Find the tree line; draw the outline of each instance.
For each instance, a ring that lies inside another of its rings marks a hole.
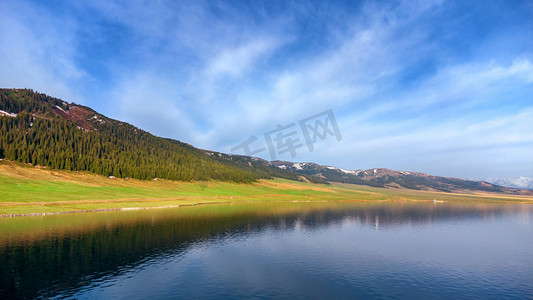
[[[126,123],[110,119],[98,114],[89,108],[82,107],[91,113],[91,117],[97,116],[102,122],[87,117],[94,128],[90,130],[82,128],[81,123],[64,119],[52,110],[56,106],[68,111],[69,104],[59,99],[29,90],[0,89],[0,110],[17,114],[17,117],[0,116],[0,158],[57,169],[87,171],[107,176],[143,179],[161,178],[175,180],[217,180],[237,182],[251,182],[260,178],[280,177],[289,179],[298,180],[300,175],[260,164],[225,160],[216,159],[189,145],[175,140],[160,138]]]

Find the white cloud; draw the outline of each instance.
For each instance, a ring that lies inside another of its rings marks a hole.
[[[110,93],[110,98],[116,100],[107,104],[115,108],[111,114],[113,118],[128,122],[149,132],[164,137],[173,137],[182,141],[189,142],[195,141],[198,137],[197,135],[200,130],[196,128],[196,122],[193,120],[196,116],[189,114],[185,108],[187,104],[181,97],[179,93],[174,88],[174,84],[171,79],[155,74],[151,74],[147,72],[141,72],[136,74],[132,74],[120,80],[120,84]]]
[[[343,157],[350,155],[357,158],[346,162],[353,167],[374,167],[379,166],[409,170],[416,170],[450,176],[465,177],[467,173],[473,178],[482,170],[496,175],[506,173],[511,176],[511,169],[517,170],[518,165],[527,177],[533,169],[533,157],[524,156],[524,147],[533,148],[533,106],[520,109],[505,109],[505,103],[492,108],[488,97],[496,94],[507,95],[518,90],[533,90],[530,79],[533,69],[528,61],[520,60],[505,66],[492,63],[455,66],[450,66],[424,82],[417,88],[362,114],[355,113],[342,117],[339,122],[341,129],[354,128],[343,133],[344,139],[343,144],[336,148],[330,149],[332,157]],[[356,157],[366,157],[362,162]],[[512,99],[506,103],[512,107]],[[404,111],[416,112],[404,115]],[[462,168],[457,167],[462,162]]]
[[[83,98],[72,85],[81,81],[88,75],[84,72],[74,64],[75,49],[73,42],[73,32],[75,25],[72,20],[65,18],[54,19],[44,11],[39,11],[23,2],[12,5],[6,1],[0,4],[0,56],[2,60],[0,67],[0,81],[4,87],[26,87],[58,97],[83,102]]]
[[[239,93],[232,111],[227,113],[240,117],[224,122],[223,133],[219,130],[212,135],[223,135],[226,140],[235,142],[248,136],[270,130],[278,124],[289,123],[331,108],[338,111],[347,105],[371,100],[386,83],[401,67],[403,60],[396,54],[408,51],[424,38],[424,34],[418,31],[405,35],[400,39],[395,34],[397,30],[437,4],[431,6],[419,7],[405,10],[406,14],[401,18],[380,7],[368,7],[364,16],[359,16],[366,21],[355,21],[348,33],[343,35],[338,34],[334,46],[312,56],[303,58],[291,63],[288,69],[274,69],[268,81],[263,82],[256,90],[243,88]],[[213,115],[211,119],[220,119],[217,109],[217,116]],[[248,124],[244,129],[241,124]],[[242,135],[237,137],[236,132]]]
[[[209,64],[207,71],[208,76],[218,76],[229,75],[237,77],[242,76],[244,72],[248,71],[260,59],[272,53],[280,44],[278,40],[270,38],[262,38],[251,41],[232,49],[227,49],[213,59]]]

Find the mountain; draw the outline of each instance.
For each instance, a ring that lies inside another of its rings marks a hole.
[[[297,163],[282,161],[275,161],[271,164],[281,169],[307,175],[311,175],[328,181],[344,183],[348,183],[378,187],[401,188],[420,190],[427,190],[449,192],[480,191],[513,194],[533,194],[533,192],[523,190],[507,188],[482,181],[473,181],[461,179],[436,176],[416,172],[398,171],[382,168],[378,168],[363,170],[346,170],[330,166],[325,166],[312,163]]]
[[[257,179],[279,177],[294,180],[325,181],[285,170],[254,160],[243,162],[242,158],[235,156],[207,153],[188,144],[175,140],[157,137],[130,124],[112,119],[100,114],[88,107],[65,101],[26,89],[0,89],[0,158],[48,167],[54,169],[88,171],[107,176],[147,179],[159,178],[177,180],[218,180],[238,182],[251,182]]]
[[[483,181],[485,181],[496,185],[513,188],[520,189],[526,189],[533,190],[533,178],[523,177],[519,177],[517,178],[488,178]]]

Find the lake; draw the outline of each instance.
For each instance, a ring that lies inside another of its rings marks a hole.
[[[231,205],[227,204],[163,209],[9,218],[0,219],[0,298],[148,299],[303,298],[309,299],[400,298],[436,299],[516,299],[533,298],[533,206],[525,204],[403,202],[385,203],[354,202],[282,203],[257,202]]]

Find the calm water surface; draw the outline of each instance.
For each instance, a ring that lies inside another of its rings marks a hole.
[[[214,205],[169,209],[0,219],[0,298],[162,299],[281,298],[353,299],[358,298],[480,299],[533,298],[533,205],[501,204],[404,203],[261,203],[230,205]]]

